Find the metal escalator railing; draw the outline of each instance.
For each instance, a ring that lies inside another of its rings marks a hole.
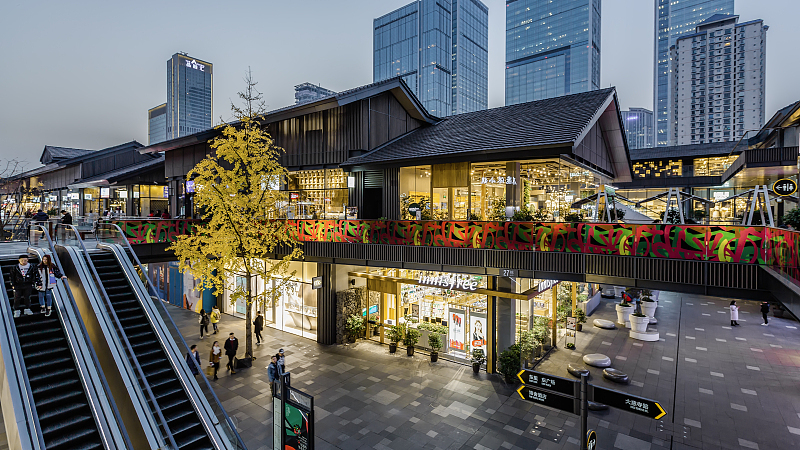
[[[151,409],[156,417],[159,425],[162,429],[162,433],[173,449],[179,449],[167,422],[161,411],[159,404],[148,383],[142,368],[134,356],[135,354],[118,317],[109,299],[96,268],[92,262],[88,251],[75,227],[71,225],[60,224],[57,228],[57,236],[62,245],[71,245],[79,247],[81,249],[83,256],[101,294],[101,298],[108,314],[112,318],[114,325],[117,329],[130,361],[143,388],[149,401],[152,402],[153,407]]]
[[[154,285],[121,229],[114,223],[99,223],[96,230],[95,237],[99,243],[103,242],[117,244],[129,254],[133,264],[141,270],[141,276],[146,280],[145,287],[156,301],[152,302],[161,317],[174,341],[178,344],[182,353],[189,353],[189,347],[174,320],[159,297]],[[247,449],[231,418],[223,408],[221,403],[204,372],[200,370],[199,378],[203,380],[198,383],[200,388],[208,400],[214,414],[222,426],[230,442],[238,449]]]
[[[66,308],[70,308],[71,315],[79,320],[74,321],[79,330],[78,339],[82,338],[81,342],[72,342],[70,333],[65,333],[68,342],[73,348],[80,345],[91,358],[91,362],[97,370],[102,389],[113,415],[113,422],[118,424],[122,439],[126,448],[133,449],[133,446],[123,424],[121,416],[94,349],[82,319],[72,292],[68,284],[64,282],[63,287],[67,297],[66,303],[57,295],[53,295],[53,302],[57,305],[57,310],[62,311]],[[66,273],[62,264],[55,250],[54,244],[47,229],[40,225],[32,225],[28,237],[29,247],[42,248],[49,251],[49,256],[62,274]],[[118,447],[109,430],[104,426],[99,426],[100,435],[109,450]],[[92,410],[98,415],[102,409],[93,395],[87,395]],[[88,375],[80,363],[76,365],[82,379],[87,379]]]
[[[12,375],[16,381],[16,385],[22,388],[21,397],[24,417],[29,439],[33,446],[34,450],[42,450],[46,449],[32,391],[25,366],[22,350],[13,317],[13,313],[10,300],[7,294],[6,283],[1,269],[0,272],[0,284],[3,288],[4,295],[0,300],[3,304],[0,308],[0,319],[5,330],[10,337],[7,341],[9,345],[7,355],[4,351],[6,372]],[[22,421],[15,417],[18,424]]]

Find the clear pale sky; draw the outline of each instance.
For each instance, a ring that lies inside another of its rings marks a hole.
[[[147,145],[147,109],[166,101],[166,60],[179,50],[214,64],[214,117],[228,119],[230,102],[243,86],[242,78],[249,65],[271,110],[294,103],[294,85],[309,81],[337,91],[372,83],[372,19],[411,2],[407,0],[297,0],[210,1],[204,0],[71,1],[4,0],[0,24],[0,161],[15,157],[28,162],[27,168],[35,168],[44,145],[97,149],[135,140]],[[622,107],[652,107],[654,0],[602,0],[601,85],[616,85]],[[800,4],[799,0],[736,0],[736,12],[743,22],[761,17],[770,28],[767,39],[767,118],[778,109],[800,99],[800,56],[797,49],[797,32]],[[482,0],[489,8],[489,107],[504,105],[505,0]]]

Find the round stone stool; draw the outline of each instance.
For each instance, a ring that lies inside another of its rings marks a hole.
[[[611,368],[607,368],[603,370],[603,377],[613,382],[623,384],[628,384],[629,378],[627,374],[623,372],[616,369]]]
[[[601,319],[594,319],[593,322],[594,326],[603,329],[616,329],[616,325],[612,321]]]
[[[578,378],[579,378],[584,374],[589,375],[589,370],[585,367],[570,363],[567,367],[567,371],[572,375]]]
[[[609,357],[605,355],[601,354],[588,354],[583,356],[584,363],[590,366],[601,368],[605,368],[610,367],[611,361]]]

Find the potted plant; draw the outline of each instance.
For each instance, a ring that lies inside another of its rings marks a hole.
[[[429,341],[429,337],[435,334],[439,335],[441,342],[446,342],[449,329],[448,327],[440,324],[426,322],[422,322],[417,327],[420,333],[419,346],[423,348],[431,348]]]
[[[478,374],[482,365],[486,362],[485,354],[483,349],[474,349],[472,352],[472,358],[471,360],[474,374]]]
[[[650,319],[653,319],[657,308],[657,303],[649,295],[644,293],[643,291],[640,304],[641,306],[642,313]]]
[[[576,319],[576,330],[578,331],[582,331],[582,324],[587,322],[586,321],[586,316],[585,312],[581,309],[577,308],[573,310],[573,315]]]
[[[566,346],[567,350],[568,349],[574,350],[576,348],[574,343],[567,343]]]
[[[549,318],[538,316],[534,318],[531,331],[535,340],[538,344],[534,350],[534,357],[536,358],[541,357],[543,350],[543,346],[548,336],[549,330]]]
[[[434,333],[429,336],[428,340],[428,344],[431,350],[430,357],[432,362],[438,361],[438,351],[442,348],[443,344],[441,337],[439,334]]]
[[[514,344],[499,354],[500,371],[503,375],[507,384],[512,384],[517,374],[520,370],[520,344]]]
[[[396,325],[390,327],[387,332],[387,337],[390,341],[389,348],[390,353],[395,353],[397,349],[397,343],[404,338],[405,332],[405,325]]]
[[[639,332],[643,333],[647,331],[647,327],[649,323],[649,317],[644,314],[638,313],[634,313],[629,315],[630,326],[633,332]]]
[[[378,336],[379,334],[379,329],[380,325],[379,320],[379,316],[376,314],[371,314],[369,319],[369,323],[371,326],[373,336]]]
[[[407,356],[413,356],[415,348],[414,346],[417,344],[420,335],[419,331],[415,328],[408,328],[405,333],[405,335],[403,338],[403,342],[407,349]]]
[[[355,342],[357,338],[362,336],[364,331],[364,324],[363,317],[358,314],[353,314],[348,316],[346,322],[345,327],[348,333],[350,343],[351,342]]]
[[[631,327],[628,318],[633,311],[634,307],[624,299],[620,303],[616,305],[617,318],[617,322],[619,325],[623,325],[627,327]]]
[[[535,334],[531,329],[527,331],[522,331],[520,334],[520,343],[519,341],[521,358],[527,361],[532,362],[535,354],[536,349],[540,348],[540,342],[537,341]]]

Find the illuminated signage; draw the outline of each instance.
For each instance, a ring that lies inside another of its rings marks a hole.
[[[482,177],[481,180],[481,184],[498,184],[517,185],[518,183],[516,177],[510,177],[512,176],[506,177],[502,176],[500,177],[490,177],[492,178]]]
[[[719,201],[727,199],[730,195],[730,192],[726,191],[721,191],[723,192],[714,192],[713,194],[715,201]]]
[[[437,276],[427,276],[421,274],[418,281],[421,285],[441,287],[447,289],[459,289],[463,290],[476,291],[478,286],[478,281],[474,281],[470,275],[456,274],[445,274]]]
[[[193,180],[187,180],[185,184],[186,189],[186,193],[194,193],[195,191],[195,185]]]
[[[312,289],[321,289],[323,285],[323,280],[321,276],[319,277],[313,277],[312,280]]]
[[[187,67],[198,70],[202,72],[204,72],[205,66],[204,64],[198,63],[194,59],[190,61],[186,60],[185,62]]]
[[[299,193],[295,192],[293,192],[289,194],[290,200],[295,200],[299,199]]]
[[[71,200],[79,200],[79,193],[68,193],[68,198]]]
[[[773,184],[772,189],[777,195],[782,196],[788,196],[792,195],[797,191],[798,187],[796,182],[790,179],[782,179],[777,181]]]
[[[110,188],[100,188],[100,198],[109,198],[110,196]]]
[[[164,198],[168,198],[169,196],[169,187],[167,186],[165,186],[163,190],[163,196]]]
[[[92,198],[92,194],[87,193],[83,195],[85,200],[90,200],[91,202]]]
[[[543,280],[538,284],[537,289],[537,293],[541,293],[552,287],[559,282],[557,281],[559,280]]]

